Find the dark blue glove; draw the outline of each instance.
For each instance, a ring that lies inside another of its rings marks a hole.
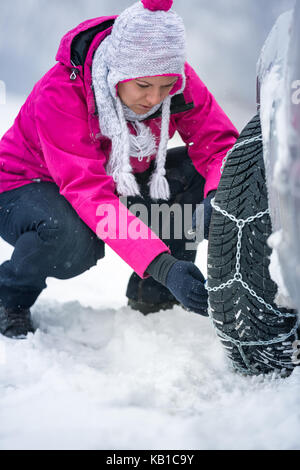
[[[199,222],[203,224],[204,232],[204,238],[208,240],[210,223],[213,209],[211,205],[211,200],[215,197],[216,191],[216,190],[212,191],[208,194],[208,195],[202,202],[194,213],[193,215],[192,224],[192,230],[196,233],[197,230],[199,226]],[[204,221],[198,220],[200,218],[198,214],[204,214]]]
[[[208,316],[208,293],[204,286],[205,280],[200,270],[191,262],[181,261],[176,261],[171,267],[167,275],[166,282],[166,286],[181,304],[187,309],[204,316]]]

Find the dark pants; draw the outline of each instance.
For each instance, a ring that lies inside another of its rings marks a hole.
[[[104,244],[79,217],[67,200],[61,195],[56,183],[42,182],[29,184],[0,194],[0,236],[15,248],[11,258],[0,266],[0,298],[4,306],[13,308],[19,306],[30,309],[46,285],[46,278],[70,279],[84,272],[97,264],[98,260],[104,257]],[[197,173],[184,147],[168,151],[166,168],[172,196],[168,204],[198,204],[203,198],[204,179]],[[129,282],[127,293],[129,298],[138,298],[145,292],[144,302],[148,300],[149,288],[153,294],[151,299],[158,303],[170,292],[152,279],[142,280],[134,273]],[[195,260],[195,251],[185,251],[185,237],[180,240],[166,240],[174,256],[180,259]],[[150,171],[137,176],[142,190],[142,198],[128,198],[128,208],[132,203],[141,202],[151,205],[147,184]]]

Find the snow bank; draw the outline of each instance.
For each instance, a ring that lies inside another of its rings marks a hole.
[[[242,377],[230,371],[221,346],[208,319],[186,312],[179,308],[146,317],[126,307],[115,309],[83,307],[78,301],[67,303],[50,301],[38,301],[33,311],[34,320],[39,330],[26,341],[0,340],[5,349],[5,360],[0,367],[0,448],[7,449],[299,449],[300,420],[298,412],[300,385],[300,370],[286,380],[273,377]]]

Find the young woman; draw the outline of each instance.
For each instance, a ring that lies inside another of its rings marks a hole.
[[[127,295],[131,306],[145,313],[152,312],[180,303],[186,308],[203,315],[207,315],[207,295],[202,274],[193,263],[196,252],[186,248],[187,236],[176,237],[174,225],[168,238],[151,231],[151,218],[144,224],[128,209],[138,202],[149,208],[156,203],[179,204],[181,208],[190,204],[193,209],[204,200],[206,230],[209,225],[211,209],[210,200],[219,183],[222,160],[237,138],[237,131],[193,69],[186,61],[185,29],[181,18],[171,10],[172,0],[141,0],[116,17],[101,17],[84,22],[63,37],[56,58],[58,62],[34,87],[11,128],[0,141],[0,236],[14,247],[12,258],[0,265],[0,333],[10,337],[22,337],[33,331],[30,309],[46,285],[47,276],[66,280],[83,273],[104,257],[104,243],[108,244],[134,271],[128,284]],[[186,145],[167,152],[168,141],[177,130]],[[139,237],[130,229],[137,223],[143,236]]]

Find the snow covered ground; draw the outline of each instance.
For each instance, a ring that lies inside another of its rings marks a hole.
[[[107,250],[106,257],[87,273],[68,281],[48,279],[48,288],[41,296],[33,309],[33,318],[39,330],[24,341],[15,341],[0,337],[0,449],[300,449],[300,367],[287,379],[278,379],[271,375],[267,377],[244,377],[232,372],[213,328],[209,320],[178,308],[145,317],[127,307],[125,293],[127,281],[131,271],[112,251]],[[20,104],[20,98],[8,96],[6,105],[0,105],[0,135],[10,126]],[[197,264],[206,274],[206,247],[204,243],[199,249]],[[9,258],[12,248],[0,239],[0,263]]]

